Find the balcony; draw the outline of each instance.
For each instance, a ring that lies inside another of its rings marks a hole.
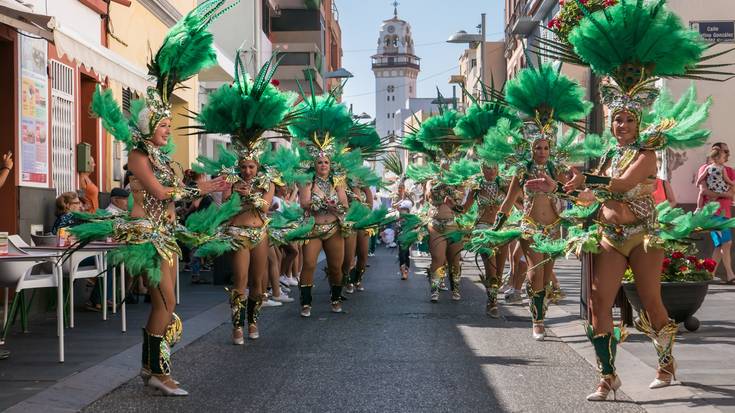
[[[412,68],[420,71],[420,59],[414,55],[400,54],[391,55],[391,54],[372,55],[372,69],[383,68]]]
[[[320,94],[324,89],[324,80],[321,73],[323,61],[323,54],[319,48],[313,43],[292,43],[282,44],[274,43],[274,50],[280,50],[282,58],[281,63],[277,70],[275,77],[281,84],[281,88],[295,91],[299,89],[296,86],[296,80],[300,83],[307,89],[307,77],[305,72],[310,72],[315,86]]]

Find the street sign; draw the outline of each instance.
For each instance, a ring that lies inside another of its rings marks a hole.
[[[714,42],[735,42],[735,21],[692,21],[690,24],[692,29],[699,32],[704,40]]]

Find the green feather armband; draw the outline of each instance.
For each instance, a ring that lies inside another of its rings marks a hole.
[[[611,177],[601,176],[588,173],[582,173],[585,178],[585,184],[591,187],[596,187],[605,186],[609,185],[612,179]]]
[[[503,225],[507,220],[508,218],[507,214],[506,214],[502,212],[498,212],[496,215],[495,221],[492,227],[493,232],[494,231],[498,231]]]

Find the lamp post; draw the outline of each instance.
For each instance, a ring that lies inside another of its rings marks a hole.
[[[479,43],[480,51],[480,62],[478,66],[480,71],[479,78],[482,85],[485,85],[484,65],[485,61],[485,51],[486,29],[486,14],[482,13],[481,15],[480,34],[470,34],[463,30],[460,31],[452,35],[448,38],[447,43]]]

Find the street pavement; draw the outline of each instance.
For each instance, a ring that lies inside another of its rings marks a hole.
[[[474,259],[466,259],[462,302],[452,302],[446,292],[437,305],[428,302],[428,286],[423,271],[412,273],[408,282],[399,280],[395,250],[379,249],[366,275],[366,291],[349,296],[344,305],[346,314],[329,313],[327,280],[317,279],[311,319],[299,318],[297,302],[277,308],[265,308],[260,320],[261,339],[239,346],[231,345],[229,324],[224,323],[173,355],[173,374],[191,394],[185,398],[166,398],[144,387],[138,378],[129,381],[84,409],[90,412],[164,411],[191,412],[213,411],[392,412],[438,411],[445,412],[637,412],[645,411],[619,391],[618,402],[590,403],[584,399],[593,389],[598,378],[592,364],[570,346],[552,335],[544,342],[532,341],[529,317],[525,305],[503,306],[503,319],[493,320],[484,315],[485,294],[477,281]],[[576,315],[560,313],[556,323],[573,322],[580,326]],[[425,266],[429,260],[421,257],[419,264]]]

